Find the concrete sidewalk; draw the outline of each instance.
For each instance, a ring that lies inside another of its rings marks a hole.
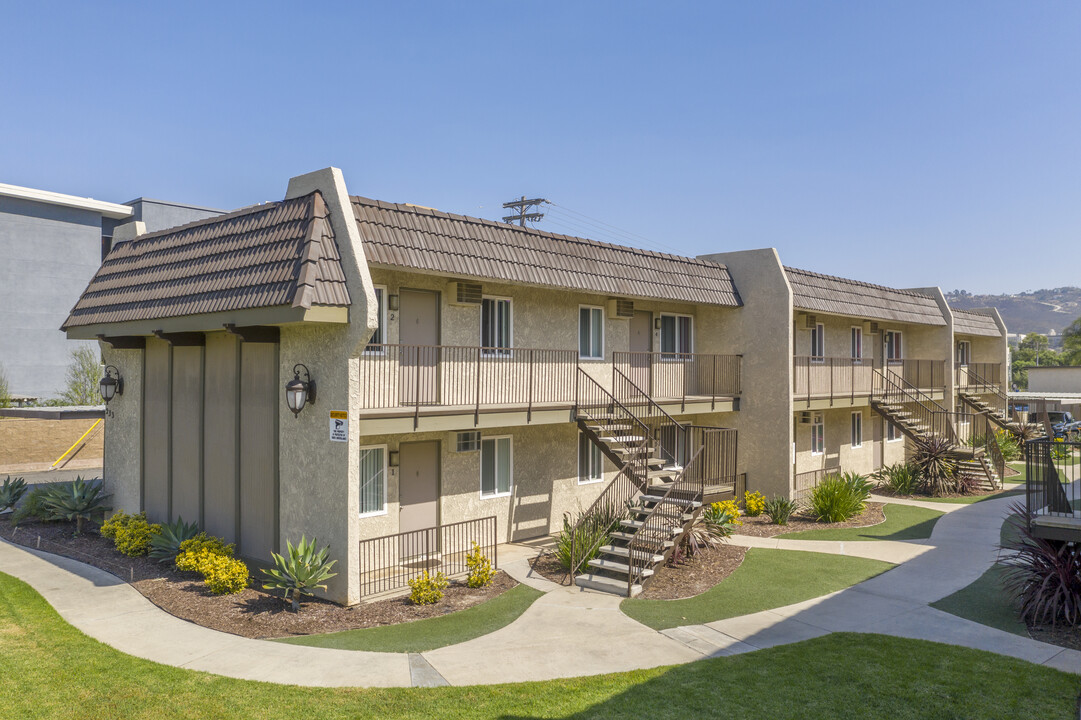
[[[74,561],[0,541],[0,569],[29,583],[73,626],[121,651],[156,662],[243,679],[313,686],[418,686],[490,684],[599,674],[688,662],[705,656],[726,655],[805,640],[836,631],[866,632],[932,640],[988,650],[1081,674],[1081,653],[1020,637],[934,610],[927,605],[976,581],[996,559],[1000,528],[1012,497],[969,505],[955,505],[937,521],[930,540],[911,542],[874,541],[846,542],[785,540],[739,536],[739,544],[860,556],[900,563],[895,569],[847,589],[820,598],[746,616],[657,632],[630,619],[618,609],[621,598],[558,585],[533,574],[527,561],[538,549],[530,546],[501,546],[501,566],[512,576],[546,593],[511,624],[484,637],[419,654],[344,651],[251,640],[197,626],[165,613],[115,576]]]

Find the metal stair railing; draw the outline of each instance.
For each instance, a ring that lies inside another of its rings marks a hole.
[[[698,461],[703,448],[698,448],[694,455],[652,508],[628,543],[628,559],[627,596],[630,597],[635,582],[644,583],[644,571],[653,564],[652,556],[661,555],[667,558],[676,548],[688,526],[696,520],[702,508],[691,508],[693,502],[701,502],[704,492],[704,474],[698,471]],[[688,510],[692,510],[692,519],[684,521],[683,516]],[[665,543],[672,540],[672,548],[666,548]],[[681,529],[680,533],[673,533],[677,528]]]
[[[626,375],[618,369],[613,369],[613,396],[632,412],[638,411],[636,415],[642,424],[650,428],[650,435],[655,441],[661,452],[661,456],[676,464],[681,464],[688,450],[687,425],[678,422],[668,413],[647,393],[638,386]]]
[[[873,376],[872,395],[872,405],[899,405],[912,414],[915,421],[927,428],[926,433],[946,437],[950,442],[958,443],[958,434],[950,417],[950,413],[935,400],[910,384],[897,374],[875,369]],[[910,429],[899,423],[897,424],[908,434],[917,435],[916,431]],[[875,407],[881,414],[888,415],[890,411]]]

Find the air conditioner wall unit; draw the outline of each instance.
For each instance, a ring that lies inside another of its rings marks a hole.
[[[817,323],[817,319],[815,315],[809,314],[805,316],[805,329],[815,329]]]
[[[799,424],[810,424],[812,417],[811,412],[807,411],[804,411],[799,413]]]
[[[625,299],[610,299],[607,303],[607,310],[609,319],[627,319],[633,317],[634,313],[634,305],[633,301]]]
[[[465,306],[478,305],[482,302],[483,287],[480,283],[457,281],[450,282],[449,295],[449,302],[453,305]]]

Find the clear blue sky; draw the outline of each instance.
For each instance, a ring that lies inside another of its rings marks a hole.
[[[288,177],[329,165],[340,166],[353,193],[492,218],[503,214],[500,204],[521,194],[544,196],[560,206],[538,227],[645,245],[577,221],[573,210],[651,240],[654,247],[692,254],[773,245],[790,265],[899,286],[935,284],[978,292],[1015,291],[1081,283],[1081,5],[1074,2],[666,2],[196,3],[2,2],[0,63],[0,181],[122,202],[140,195],[226,208],[282,198]]]

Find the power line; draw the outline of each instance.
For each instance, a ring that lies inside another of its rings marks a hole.
[[[614,239],[617,244],[645,245],[675,254],[681,255],[685,254],[677,249],[663,244],[639,234],[624,230],[611,224],[549,201],[549,212],[554,214],[566,223],[572,223],[590,228],[589,234],[602,234]],[[548,219],[553,220],[551,213]]]

